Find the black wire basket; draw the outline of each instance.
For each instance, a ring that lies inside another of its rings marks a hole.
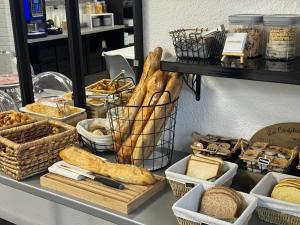
[[[175,129],[178,104],[178,99],[172,100],[170,92],[158,92],[153,95],[152,98],[157,94],[168,95],[169,101],[167,104],[161,104],[142,106],[124,106],[113,103],[113,100],[110,104],[110,109],[108,113],[114,145],[116,156],[116,161],[119,163],[133,164],[148,169],[152,171],[161,169],[167,166],[171,163],[174,146]],[[138,113],[143,116],[140,119],[136,117],[132,120],[128,119],[128,115],[134,111]],[[138,124],[143,127],[141,131],[136,133],[131,128]],[[129,128],[128,131],[121,130],[120,126],[127,124]],[[120,135],[122,143],[118,142],[116,135]],[[152,114],[148,119],[146,115],[147,112]],[[129,153],[125,149],[130,150]]]
[[[176,30],[169,32],[172,39],[176,54],[177,57],[183,59],[183,58],[202,59],[207,59],[213,57],[220,57],[222,53],[224,46],[226,38],[226,32],[223,26],[211,32],[208,32],[208,29],[182,29]]]

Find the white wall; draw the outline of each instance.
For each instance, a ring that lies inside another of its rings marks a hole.
[[[266,83],[209,77],[204,77],[202,86],[201,101],[196,103],[194,96],[187,88],[183,91],[180,102],[177,120],[176,139],[176,149],[184,151],[189,151],[191,131],[195,131],[238,137],[250,138],[257,130],[271,124],[290,121],[300,122],[300,86],[286,85],[270,83]],[[174,29],[181,28],[206,27],[212,28],[224,22],[227,26],[227,19],[230,14],[241,13],[260,13],[264,14],[281,13],[300,13],[300,1],[296,0],[211,0],[207,1],[199,0],[143,0],[144,26],[144,32],[145,52],[159,46],[163,47],[165,51],[174,54],[173,47],[168,32]]]
[[[14,44],[12,31],[11,22],[10,12],[9,5],[9,1],[7,0],[0,0],[0,50],[14,50]]]

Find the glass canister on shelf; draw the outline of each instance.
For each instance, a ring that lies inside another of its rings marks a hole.
[[[277,14],[275,15],[270,15],[264,16],[265,37],[266,43],[265,58],[268,59],[284,61],[288,61],[296,58],[297,48],[297,34],[300,21],[300,15],[288,14]]]
[[[237,15],[233,15],[229,16],[230,32],[235,33],[248,33],[247,44],[246,42],[245,50],[245,54],[250,58],[261,56],[263,52],[263,15],[259,14],[235,14]]]
[[[102,2],[95,2],[95,14],[103,14],[104,13],[103,6],[101,3]]]
[[[84,7],[84,14],[89,15],[93,14],[94,9],[93,11],[93,5],[89,2],[87,2]]]

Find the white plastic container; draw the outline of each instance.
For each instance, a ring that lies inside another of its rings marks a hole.
[[[185,175],[187,167],[188,162],[191,156],[192,155],[190,155],[185,158],[179,161],[170,167],[165,171],[166,177],[168,180],[171,186],[173,192],[175,196],[179,197],[184,195],[187,192],[193,187],[198,184],[203,183],[213,184],[218,185],[230,186],[232,183],[232,181],[235,176],[237,172],[238,166],[237,164],[225,161],[224,160],[224,165],[223,169],[222,174],[219,178],[214,181],[209,181],[203,180]]]
[[[249,194],[256,196],[259,200],[258,206],[267,208],[278,211],[279,212],[299,217],[300,215],[300,204],[290,203],[272,198],[270,196],[274,186],[278,183],[283,179],[288,178],[295,178],[300,179],[299,177],[273,172],[271,172],[266,175],[263,178],[252,190]]]
[[[243,206],[243,211],[237,220],[233,223],[221,220],[198,212],[199,208],[199,203],[202,196],[205,191],[210,188],[214,186],[213,184],[199,184],[189,192],[183,197],[176,202],[175,203],[172,208],[174,215],[178,218],[185,220],[184,224],[188,225],[189,223],[194,225],[204,223],[210,225],[244,225],[248,224],[249,220],[250,220],[255,209],[257,205],[257,198],[248,194],[239,192],[243,197],[244,201]]]
[[[190,154],[189,156],[179,161],[167,169],[165,172],[167,179],[172,180],[173,180],[184,183],[192,183],[196,184],[203,183],[209,183],[219,185],[230,186],[232,183],[232,181],[237,172],[238,165],[230,162],[224,161],[224,167],[222,173],[222,174],[219,178],[212,182],[192,177],[185,175],[187,167],[188,162],[191,156]]]

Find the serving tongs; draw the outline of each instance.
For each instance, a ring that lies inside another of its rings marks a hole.
[[[66,117],[67,116],[66,111],[66,100],[62,99],[60,99],[55,103],[59,113],[63,115],[63,117]]]

